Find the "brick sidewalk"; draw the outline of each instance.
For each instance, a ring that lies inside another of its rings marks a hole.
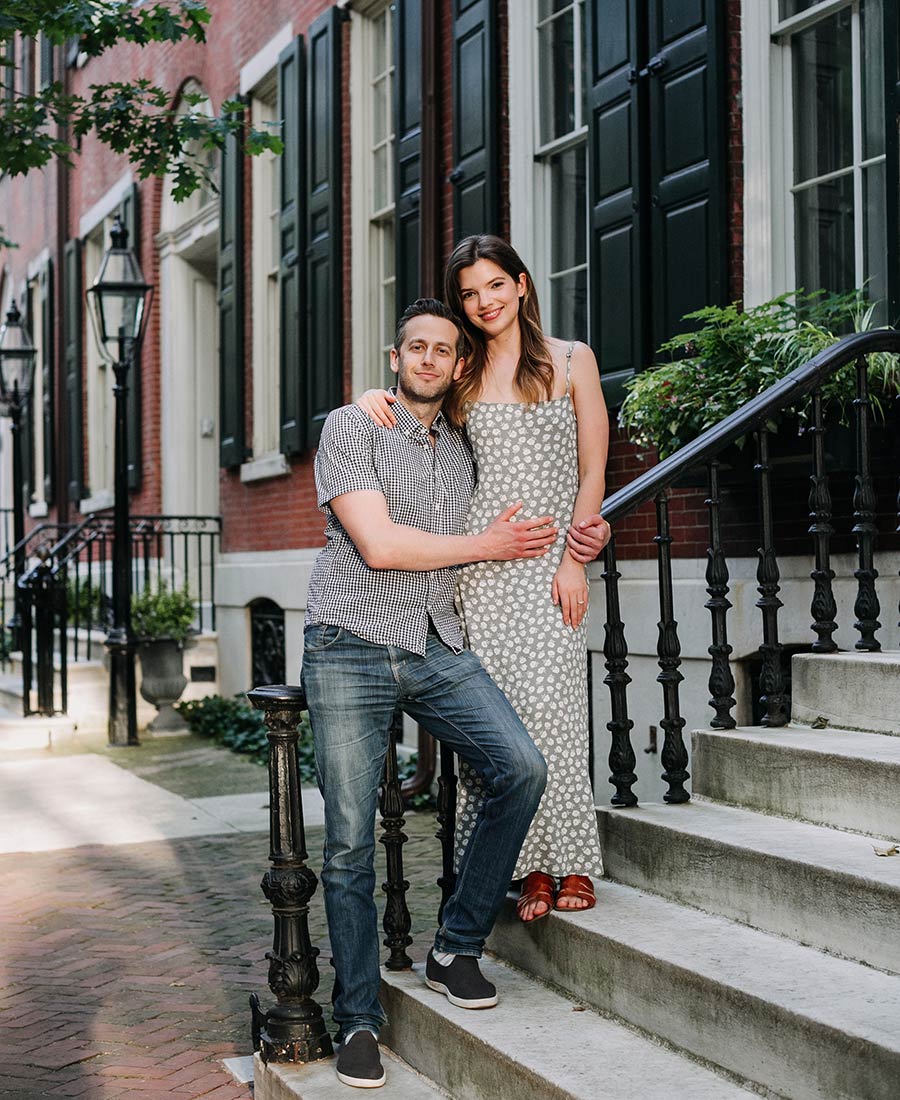
[[[265,1008],[273,999],[266,986],[265,952],[271,947],[272,918],[258,885],[269,853],[265,834],[245,834],[109,847],[91,846],[30,855],[0,855],[0,1095],[30,1100],[66,1095],[94,1100],[248,1100],[250,1087],[237,1085],[221,1064],[221,1058],[250,1054],[248,995],[257,991]],[[407,819],[406,876],[413,885],[410,894],[414,935],[434,927],[439,852],[432,815],[412,815]],[[316,892],[311,917],[312,937],[323,948],[320,1002],[327,1001],[331,986],[321,893]],[[322,829],[307,833],[312,866],[319,871]]]

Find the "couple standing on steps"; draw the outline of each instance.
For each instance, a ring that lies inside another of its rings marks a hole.
[[[338,1078],[350,1085],[373,1088],[385,1083],[376,1040],[383,1023],[373,857],[376,798],[394,713],[399,706],[460,758],[461,795],[457,823],[457,880],[426,962],[426,983],[458,1006],[480,1010],[497,1004],[496,988],[480,973],[478,961],[511,879],[523,878],[518,913],[526,923],[557,909],[587,909],[595,903],[591,877],[603,873],[587,767],[588,749],[585,620],[588,592],[584,565],[601,551],[611,532],[601,516],[608,429],[596,362],[589,348],[543,336],[532,278],[511,245],[495,237],[470,237],[457,246],[448,263],[445,288],[449,307],[434,299],[418,299],[400,318],[391,355],[397,392],[371,391],[356,404],[333,411],[325,423],[315,465],[318,502],[327,515],[326,546],[316,561],[309,587],[302,676],[314,736],[319,780],[325,803],[326,841],[322,878],[335,972],[334,1017],[339,1027]]]

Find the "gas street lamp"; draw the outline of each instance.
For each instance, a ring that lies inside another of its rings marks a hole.
[[[111,232],[111,244],[104,256],[97,277],[87,293],[100,354],[113,367],[115,382],[113,590],[112,597],[112,621],[106,640],[110,661],[110,689],[108,731],[109,743],[119,745],[138,744],[137,733],[134,654],[135,649],[131,623],[131,554],[127,473],[127,375],[139,348],[152,295],[152,287],[145,282],[136,256],[128,246],[128,233],[118,216]]]
[[[21,429],[22,416],[30,398],[33,382],[36,351],[14,300],[0,329],[0,415],[9,417],[11,421],[13,452],[14,571],[15,575],[14,614],[9,624],[12,648],[17,649],[21,646],[20,631],[21,627],[19,581],[25,568],[24,527],[24,513]]]

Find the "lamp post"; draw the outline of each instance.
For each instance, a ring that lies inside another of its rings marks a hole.
[[[127,470],[127,392],[128,370],[140,345],[153,288],[145,282],[135,254],[128,246],[128,232],[117,216],[111,234],[111,244],[104,256],[96,279],[87,292],[92,308],[91,314],[101,355],[113,367],[115,383],[113,589],[112,598],[112,622],[105,641],[109,652],[110,684],[108,734],[110,745],[137,745],[134,643],[131,622],[131,556]]]
[[[36,352],[15,302],[12,301],[4,323],[0,329],[0,414],[11,419],[13,454],[14,573],[15,579],[13,619],[8,623],[13,650],[21,646],[20,631],[21,627],[19,581],[25,567],[24,528],[24,513],[21,429],[22,414],[30,398],[33,381]]]

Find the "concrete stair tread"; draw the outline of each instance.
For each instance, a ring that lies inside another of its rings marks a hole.
[[[670,832],[692,834],[735,848],[749,849],[757,853],[825,869],[837,874],[853,877],[900,891],[900,858],[884,858],[876,855],[872,846],[883,844],[883,840],[797,820],[702,800],[695,797],[691,802],[675,806],[647,803],[625,810],[601,810],[607,813],[624,814]]]
[[[602,950],[602,940],[614,939],[638,952],[660,958],[687,972],[733,988],[826,1027],[837,1029],[867,1042],[876,1043],[900,1055],[900,975],[891,974],[796,943],[789,939],[768,933],[617,883],[602,881],[597,885],[598,907],[577,916],[555,912],[551,915],[545,935],[569,935],[571,926],[597,938],[597,950]]]
[[[384,1037],[396,1051],[456,1096],[485,1097],[522,1095],[583,1100],[614,1097],[618,1100],[644,1100],[659,1093],[661,1082],[678,1080],[683,1095],[699,1100],[728,1100],[749,1095],[748,1090],[703,1065],[648,1038],[620,1022],[599,1015],[493,958],[484,958],[483,973],[497,984],[501,1002],[494,1010],[475,1012],[457,1008],[424,984],[421,964],[412,971],[383,972],[383,995],[391,1023]],[[423,1042],[421,1027],[434,1039]]]
[[[729,730],[711,729],[699,729],[696,733],[717,738],[758,743],[764,746],[775,746],[810,753],[876,761],[883,764],[900,766],[900,739],[876,732],[846,730],[837,728],[813,729],[808,726],[793,723],[785,727],[773,728],[757,726],[737,727]]]
[[[900,651],[883,651],[871,653],[849,651],[827,654],[798,654],[792,660],[792,716],[796,722],[813,722],[818,715],[824,716],[834,726],[900,735]]]
[[[337,1080],[334,1057],[303,1065],[264,1063],[258,1055],[254,1058],[254,1100],[333,1100],[338,1095],[350,1095],[350,1089]],[[378,1089],[377,1095],[385,1100],[425,1100],[449,1097],[447,1093],[414,1069],[382,1044],[382,1061],[387,1077],[385,1085]]]

